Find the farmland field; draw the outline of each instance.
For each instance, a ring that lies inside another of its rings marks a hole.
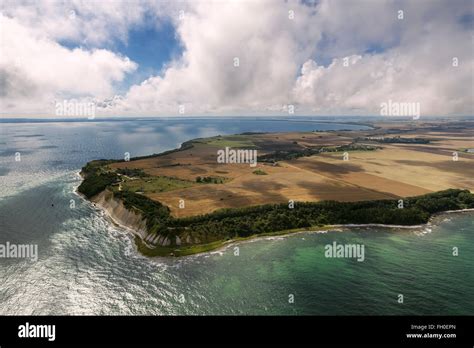
[[[127,181],[123,186],[140,193],[169,207],[173,216],[182,217],[208,213],[221,208],[233,208],[271,203],[282,203],[290,201],[319,201],[324,200],[353,201],[387,199],[420,195],[450,188],[474,190],[474,155],[464,150],[474,147],[472,135],[474,127],[472,122],[464,123],[462,128],[452,124],[441,129],[437,123],[386,122],[374,125],[374,129],[369,131],[290,132],[286,133],[266,133],[219,136],[191,141],[192,146],[172,153],[124,162],[117,162],[110,165],[111,169],[142,169],[149,177],[135,181]],[[247,164],[217,163],[217,151],[226,147],[256,149],[259,157],[257,169]],[[223,178],[222,183],[196,183],[196,177]],[[276,153],[283,154],[283,159],[266,161],[260,160]],[[407,141],[414,138],[426,140],[427,144]],[[302,154],[305,150],[315,153],[288,157],[292,153]],[[391,140],[384,142],[372,140],[384,137]],[[254,175],[256,169],[267,175]],[[178,204],[182,199],[185,203],[183,208]]]

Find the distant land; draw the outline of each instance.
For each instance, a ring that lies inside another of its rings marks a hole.
[[[474,121],[449,122],[435,121],[422,122],[418,120],[399,122],[372,122],[369,130],[351,130],[274,133],[247,133],[189,140],[178,149],[127,160],[98,160],[87,163],[80,172],[84,179],[78,189],[84,196],[104,208],[116,222],[131,229],[135,235],[138,250],[149,256],[182,256],[211,250],[231,241],[263,235],[320,229],[327,225],[342,224],[365,224],[416,225],[426,223],[433,214],[445,211],[474,208],[474,158],[473,147]],[[256,163],[231,163],[236,152],[256,154]]]

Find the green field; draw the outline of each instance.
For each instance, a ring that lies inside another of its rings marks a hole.
[[[213,137],[198,141],[200,143],[212,146],[219,147],[242,148],[256,148],[256,145],[250,140],[248,136],[242,135],[233,135],[231,136],[221,136]]]

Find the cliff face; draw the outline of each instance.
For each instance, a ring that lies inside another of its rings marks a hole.
[[[153,246],[155,245],[168,246],[172,243],[167,237],[155,234],[150,234],[147,229],[146,221],[139,212],[133,211],[126,208],[121,200],[114,197],[113,193],[107,189],[92,198],[92,201],[104,208],[112,219],[117,223],[128,228],[136,235],[149,245]]]
[[[92,198],[92,201],[98,204],[105,209],[115,222],[128,228],[143,239],[145,239],[148,235],[146,226],[146,222],[139,213],[129,210],[125,207],[121,200],[115,198],[112,192],[107,190],[105,190],[100,193]]]

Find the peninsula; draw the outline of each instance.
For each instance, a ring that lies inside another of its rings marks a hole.
[[[116,222],[132,230],[139,251],[148,256],[182,256],[215,249],[230,241],[264,235],[316,229],[335,224],[364,224],[419,225],[427,222],[432,215],[444,211],[474,208],[474,160],[472,136],[474,129],[473,122],[404,122],[373,123],[371,130],[357,131],[318,131],[275,133],[251,133],[195,139],[186,142],[178,149],[148,156],[121,160],[98,160],[87,163],[81,170],[83,181],[77,190],[87,198],[103,207]]]

